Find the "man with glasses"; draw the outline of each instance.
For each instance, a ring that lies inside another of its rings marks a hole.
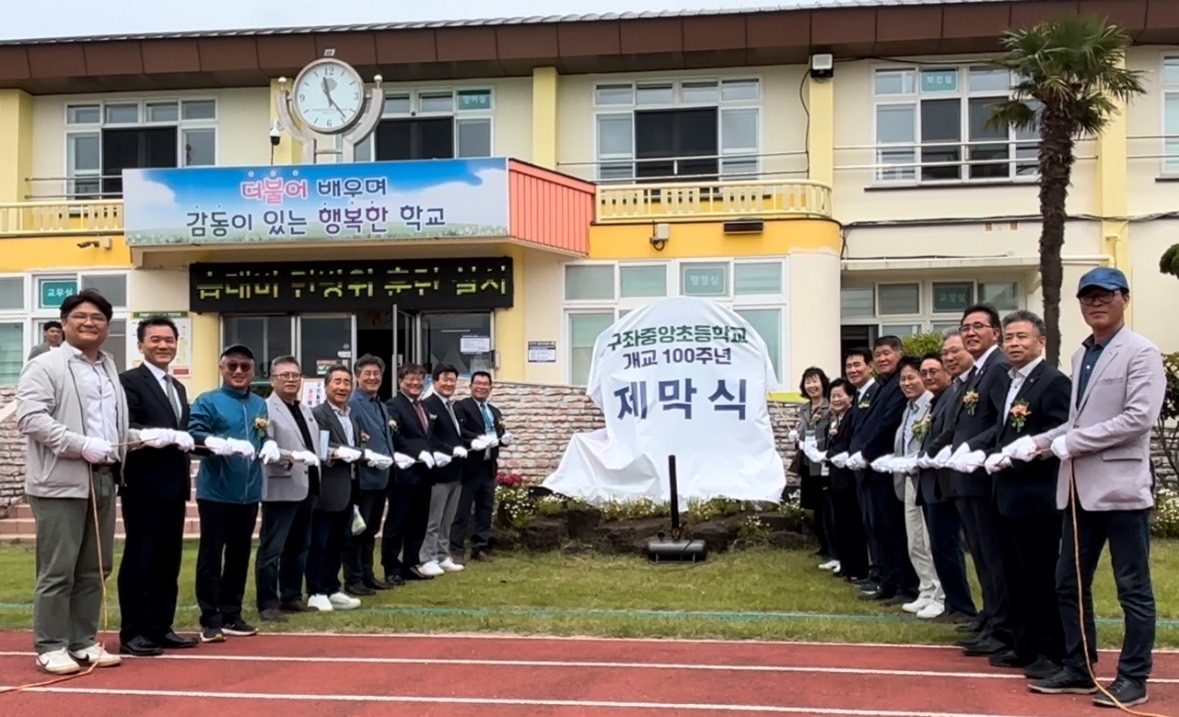
[[[268,433],[268,412],[265,400],[249,390],[256,373],[254,354],[247,346],[236,344],[224,349],[220,359],[221,387],[201,394],[192,405],[189,432],[204,452],[197,478],[197,499],[200,522],[200,534],[196,573],[196,596],[200,608],[201,640],[205,642],[222,642],[226,636],[251,636],[258,631],[242,618],[242,605],[262,487],[262,461],[272,462],[280,458],[279,449]]]
[[[504,428],[501,411],[489,402],[493,384],[490,373],[477,371],[472,374],[470,385],[471,396],[456,403],[454,409],[458,419],[462,438],[471,448],[464,465],[461,491],[456,514],[450,532],[450,549],[452,557],[459,562],[463,561],[465,544],[473,513],[472,558],[484,562],[491,561],[490,548],[490,535],[498,469],[499,446],[511,446],[512,436]]]

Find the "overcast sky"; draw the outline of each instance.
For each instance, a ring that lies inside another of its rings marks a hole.
[[[115,0],[105,3],[88,0],[3,0],[4,9],[0,13],[0,40],[177,31],[203,31],[221,29],[269,28],[293,26],[407,22],[594,13],[681,10],[737,9],[818,4],[823,0],[650,0],[454,0],[427,0],[423,2],[400,0],[202,0],[173,4],[165,0]]]

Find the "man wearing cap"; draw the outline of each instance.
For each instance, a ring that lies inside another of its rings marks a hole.
[[[268,413],[265,401],[249,390],[256,373],[254,354],[246,345],[231,345],[222,352],[220,362],[222,386],[198,396],[191,409],[189,431],[197,446],[204,447],[197,479],[197,499],[200,522],[200,534],[196,573],[196,596],[200,608],[201,638],[202,642],[221,642],[227,635],[248,637],[257,631],[242,618],[242,605],[254,531],[262,489],[262,462],[276,462],[282,457],[277,444],[268,437]]]
[[[1056,429],[1013,443],[1007,451],[1015,460],[1030,460],[1049,452],[1061,460],[1056,503],[1065,513],[1056,581],[1065,637],[1066,657],[1058,674],[1029,684],[1032,691],[1045,694],[1091,694],[1098,691],[1089,668],[1098,658],[1091,588],[1099,558],[1108,540],[1119,601],[1125,616],[1125,633],[1115,681],[1093,703],[1104,707],[1133,706],[1148,701],[1146,682],[1151,672],[1156,623],[1156,610],[1149,564],[1151,510],[1153,506],[1152,431],[1160,412],[1166,386],[1162,360],[1158,346],[1125,326],[1125,313],[1129,304],[1129,284],[1121,270],[1099,267],[1083,275],[1077,293],[1083,318],[1092,331],[1072,358],[1073,387],[1068,421]],[[1078,606],[1078,576],[1083,592],[1083,616]],[[1080,576],[1075,565],[1079,555]]]

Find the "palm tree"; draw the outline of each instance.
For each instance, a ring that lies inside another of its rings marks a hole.
[[[988,124],[1025,129],[1038,128],[1040,140],[1038,155],[1040,212],[1041,216],[1040,261],[1045,322],[1048,329],[1046,359],[1054,366],[1059,364],[1060,342],[1059,316],[1063,270],[1061,260],[1066,218],[1066,200],[1071,179],[1076,138],[1100,134],[1118,108],[1117,101],[1125,102],[1144,92],[1140,72],[1126,69],[1123,62],[1130,39],[1121,27],[1091,16],[1068,15],[1024,29],[1007,32],[1002,42],[1006,52],[991,64],[1011,71],[1017,79],[1010,100],[995,104]]]

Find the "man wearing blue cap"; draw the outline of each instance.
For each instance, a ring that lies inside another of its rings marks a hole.
[[[1149,562],[1150,526],[1154,481],[1151,453],[1152,430],[1160,413],[1166,385],[1161,354],[1156,345],[1125,326],[1124,318],[1129,302],[1129,285],[1121,270],[1103,267],[1089,271],[1081,279],[1077,295],[1084,320],[1092,332],[1072,358],[1073,387],[1069,420],[1056,429],[1012,443],[1011,456],[1024,461],[1049,451],[1062,461],[1057,486],[1057,506],[1064,510],[1064,526],[1056,580],[1065,637],[1066,657],[1058,674],[1030,683],[1031,691],[1046,694],[1092,694],[1099,691],[1091,668],[1098,658],[1091,586],[1101,552],[1108,540],[1119,600],[1125,616],[1125,634],[1115,681],[1093,700],[1099,707],[1134,706],[1148,701],[1146,682],[1151,673],[1156,614]],[[1084,600],[1078,605],[1078,577]]]

